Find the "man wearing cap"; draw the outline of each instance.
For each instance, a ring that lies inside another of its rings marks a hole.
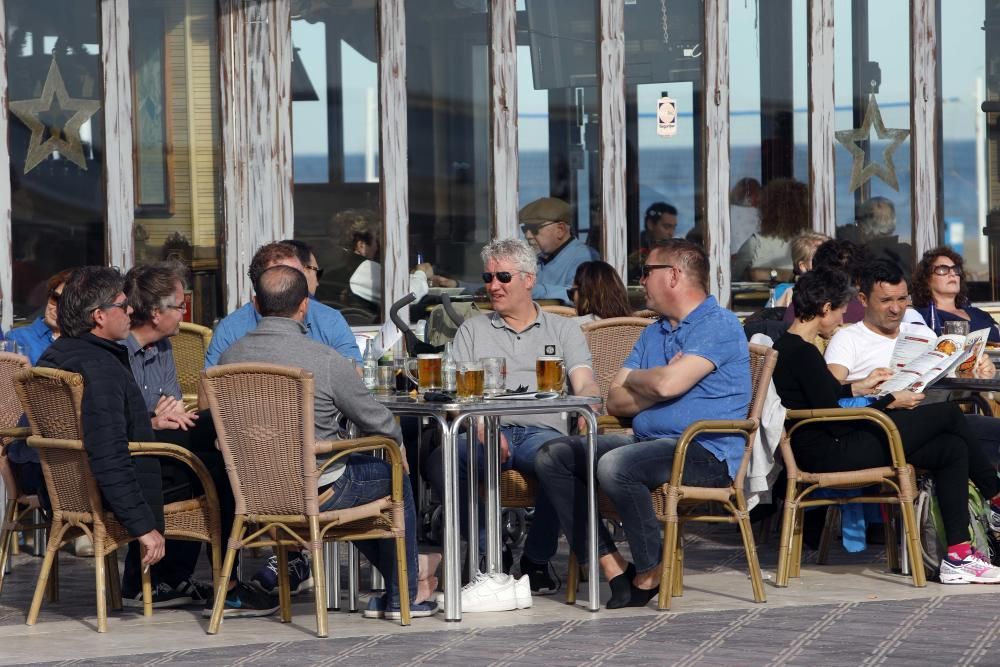
[[[570,224],[572,213],[570,205],[561,199],[548,197],[534,200],[519,211],[519,222],[525,238],[538,253],[538,265],[536,273],[536,282],[531,295],[533,299],[555,299],[567,305],[572,305],[567,292],[572,285],[578,265],[599,258],[598,254],[583,242],[571,235]]]

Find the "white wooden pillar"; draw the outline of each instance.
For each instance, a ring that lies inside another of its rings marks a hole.
[[[408,219],[408,176],[407,161],[408,139],[406,109],[406,66],[405,13],[404,0],[378,0],[377,29],[379,48],[378,68],[379,86],[380,178],[382,212],[384,224],[383,264],[383,318],[389,322],[389,311],[392,304],[409,292]],[[407,308],[399,312],[404,321],[408,319]]]
[[[911,0],[910,12],[911,128],[910,136],[913,245],[916,257],[939,244],[938,185],[936,170],[939,158],[936,142],[940,101],[936,83],[937,51],[936,4],[934,0]]]
[[[730,116],[728,0],[705,0],[705,42],[704,57],[705,77],[704,94],[705,124],[703,137],[705,142],[705,238],[710,264],[710,292],[724,305],[729,303],[731,290],[729,190],[730,176]]]
[[[496,238],[517,238],[519,234],[517,214],[519,201],[518,122],[516,40],[516,0],[493,0],[490,7],[491,162],[492,166],[491,208],[493,223],[492,236]]]
[[[624,6],[621,0],[600,0],[600,19],[599,32],[600,54],[599,58],[600,76],[599,80],[600,118],[600,158],[602,201],[601,227],[603,243],[603,258],[625,279],[627,275],[626,208],[626,154],[624,31]]]
[[[808,106],[810,211],[813,230],[834,237],[836,228],[835,199],[836,176],[834,163],[835,137],[834,56],[834,0],[810,0],[808,11],[808,76],[809,102]]]
[[[133,230],[135,204],[133,170],[132,97],[129,27],[129,0],[101,0],[101,60],[104,82],[103,108],[105,131],[105,152],[104,161],[107,209],[106,250],[108,263],[124,270],[131,268],[134,262],[134,249]]]
[[[13,321],[12,284],[12,260],[11,211],[12,207],[11,192],[9,137],[9,116],[8,107],[9,99],[7,67],[6,16],[4,2],[0,2],[0,305],[0,325],[4,331],[10,330]]]
[[[251,290],[247,271],[254,252],[264,243],[291,237],[293,230],[292,190],[292,146],[290,126],[290,78],[291,46],[289,0],[220,0],[220,83],[225,229],[225,262],[226,308],[228,313],[249,301]]]

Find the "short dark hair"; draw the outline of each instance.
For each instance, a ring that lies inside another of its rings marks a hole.
[[[133,327],[151,321],[156,310],[163,311],[167,305],[181,305],[166,303],[172,296],[177,284],[184,290],[187,286],[185,265],[175,261],[164,261],[143,265],[139,265],[129,270],[124,279],[124,291],[133,310],[131,319]]]
[[[123,292],[124,280],[118,269],[100,266],[85,266],[74,270],[67,278],[59,303],[57,321],[61,334],[68,337],[79,337],[95,328],[93,313],[96,309],[112,303],[119,293]]]
[[[291,317],[297,310],[302,301],[309,296],[307,283],[303,273],[291,267],[279,265],[267,269],[260,275],[255,287],[257,308],[262,316],[285,317]]]
[[[285,259],[295,257],[298,261],[298,252],[295,247],[284,242],[274,242],[262,246],[253,256],[248,272],[251,282],[255,287],[261,274],[273,263]]]
[[[803,321],[809,321],[822,314],[823,306],[828,302],[833,310],[843,306],[853,297],[853,290],[848,276],[841,271],[820,267],[807,272],[801,275],[796,283],[792,292],[792,301],[796,318]]]
[[[311,246],[308,244],[300,240],[290,239],[285,239],[280,242],[286,244],[295,248],[297,256],[301,263],[305,266],[310,264],[310,260],[315,254]]]
[[[843,272],[847,274],[855,284],[859,283],[861,273],[864,267],[870,260],[870,255],[867,248],[849,240],[832,239],[826,241],[817,247],[812,262],[814,268],[822,267]]]
[[[869,298],[875,285],[881,283],[896,285],[906,282],[906,278],[898,264],[889,260],[877,259],[868,262],[862,269],[859,284],[860,292]]]
[[[677,267],[690,275],[706,294],[709,292],[709,261],[705,251],[700,245],[685,239],[672,238],[659,241],[653,245],[651,252],[659,251],[667,255]]]
[[[964,269],[964,260],[962,256],[947,246],[939,246],[930,250],[926,251],[914,271],[911,286],[911,295],[914,306],[918,308],[930,306],[934,301],[930,286],[930,279],[937,257],[945,257],[960,269]],[[963,308],[971,304],[968,295],[968,285],[963,271],[960,280],[960,286],[959,291],[955,298],[955,307]]]
[[[666,214],[677,216],[678,212],[677,208],[673,205],[666,202],[658,201],[649,206],[645,213],[645,219],[658,219],[661,215]]]

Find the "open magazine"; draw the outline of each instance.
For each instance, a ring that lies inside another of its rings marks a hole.
[[[912,333],[900,333],[895,345],[890,365],[895,374],[879,386],[879,394],[883,395],[902,390],[922,392],[943,376],[971,375],[972,370],[984,354],[989,333],[987,328],[972,332],[966,336],[950,334],[936,337]]]

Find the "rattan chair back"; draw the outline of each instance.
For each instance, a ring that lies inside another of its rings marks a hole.
[[[543,305],[545,306],[540,306],[541,310],[551,314],[553,314],[565,317],[577,317],[578,314],[575,308],[567,306],[557,305]]]
[[[661,315],[657,312],[651,309],[643,309],[632,312],[632,317],[637,317],[654,320],[659,319]]]
[[[642,331],[652,323],[647,319],[636,317],[621,317],[600,320],[584,324],[581,328],[584,334],[591,352],[595,377],[601,392],[602,399],[606,401],[612,380],[622,367],[625,360],[631,352]]]
[[[301,369],[261,363],[220,365],[203,371],[203,380],[207,386],[206,394],[235,498],[237,514],[264,515],[315,515],[319,512],[316,498],[317,478],[314,439],[314,382],[312,373]]]
[[[17,374],[31,366],[27,357],[17,354],[6,352],[0,352],[0,431],[15,428],[23,411],[15,387],[14,381]],[[16,499],[21,495],[11,469],[8,463],[4,447],[11,439],[0,434],[0,476],[7,491],[7,497]]]
[[[173,350],[174,362],[184,402],[188,404],[196,403],[200,386],[200,373],[204,366],[206,353],[212,338],[212,330],[208,328],[197,324],[182,322],[178,334],[170,339]]]

